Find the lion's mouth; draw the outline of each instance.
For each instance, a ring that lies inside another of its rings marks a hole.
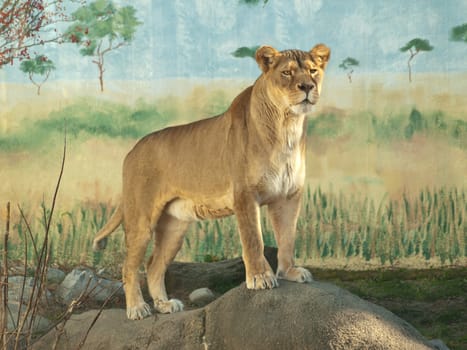
[[[300,101],[299,105],[305,105],[303,106],[309,105],[313,105],[317,102],[313,101],[312,101],[306,98],[307,99],[304,99],[301,103]]]

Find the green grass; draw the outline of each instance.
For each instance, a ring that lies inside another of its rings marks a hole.
[[[467,288],[467,268],[462,268],[418,270],[414,269],[389,269],[373,271],[357,271],[327,270],[313,269],[315,279],[329,281],[338,285],[363,298],[386,308],[413,325],[428,339],[442,339],[451,350],[464,350],[467,346],[467,339],[465,331],[467,324],[467,298],[465,292]]]
[[[129,105],[91,98],[79,98],[71,104],[50,113],[44,118],[23,118],[18,128],[8,133],[0,134],[0,150],[8,152],[17,151],[31,151],[42,152],[45,147],[49,147],[54,139],[57,146],[61,145],[65,124],[69,138],[82,142],[90,138],[110,138],[137,139],[150,132],[181,121],[194,120],[222,113],[228,108],[230,101],[225,91],[215,90],[208,94],[200,92],[200,98],[192,97],[184,99],[170,96],[151,102],[140,99],[133,105]],[[411,111],[396,113],[388,112],[379,116],[365,111],[353,112],[348,115],[341,111],[320,114],[309,119],[307,132],[310,136],[331,139],[345,135],[351,137],[356,144],[375,143],[381,144],[401,140],[410,140],[416,135],[423,135],[435,139],[440,139],[463,149],[467,149],[467,122],[462,119],[456,119],[441,111],[423,112],[414,107]]]
[[[466,238],[467,232],[465,222],[467,210],[466,194],[464,190],[443,188],[436,190],[423,190],[415,197],[404,196],[398,200],[383,199],[379,204],[368,198],[359,198],[341,193],[326,193],[318,189],[314,191],[308,190],[304,196],[303,205],[297,226],[296,257],[305,261],[317,261],[357,259],[361,261],[378,260],[382,266],[390,266],[405,258],[413,257],[422,260],[438,259],[443,264],[453,264],[458,259],[467,256]],[[72,266],[78,264],[100,267],[105,266],[115,269],[123,260],[123,233],[121,229],[111,236],[105,252],[93,253],[91,248],[93,237],[109,218],[113,209],[109,204],[82,204],[69,211],[56,213],[51,232],[51,262],[59,265]],[[234,216],[220,220],[199,222],[192,224],[186,236],[179,258],[194,261],[212,261],[241,256],[241,247]],[[27,229],[25,222],[19,219],[12,226],[10,258],[21,259],[26,242],[22,238]],[[262,217],[263,237],[266,245],[275,246],[274,234],[264,212]],[[29,224],[36,240],[40,240],[43,224],[40,215]],[[31,245],[28,250],[28,259],[31,264],[35,261]],[[26,217],[36,217],[30,213]]]
[[[350,136],[356,141],[362,143],[385,143],[403,140],[410,140],[416,135],[424,135],[433,139],[441,139],[463,149],[467,149],[467,123],[466,119],[459,119],[453,118],[442,111],[426,112],[422,112],[414,107],[409,111],[396,113],[392,112],[388,112],[382,115],[375,115],[374,113],[361,111],[352,113],[348,115],[341,111],[337,111],[328,113],[323,113],[309,120],[308,125],[307,133],[312,137],[316,136],[333,139],[339,136],[345,135]]]
[[[20,129],[13,133],[0,135],[0,150],[7,151],[39,150],[43,147],[50,147],[50,140],[56,140],[59,145],[62,141],[65,127],[66,127],[68,139],[78,139],[82,142],[90,138],[97,137],[132,139],[140,138],[151,131],[166,126],[173,117],[170,113],[161,114],[156,106],[140,100],[133,106],[98,100],[90,98],[83,98],[60,110],[51,112],[47,118],[34,120],[26,119],[22,122]]]

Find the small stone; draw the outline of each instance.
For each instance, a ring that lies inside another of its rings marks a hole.
[[[206,305],[215,300],[215,296],[212,291],[208,288],[199,288],[190,293],[189,298],[190,301],[197,306],[201,307]]]

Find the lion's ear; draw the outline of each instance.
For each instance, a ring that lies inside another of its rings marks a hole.
[[[255,58],[259,66],[263,72],[267,72],[273,63],[273,58],[280,53],[279,52],[279,51],[270,46],[262,46],[256,50]]]
[[[330,58],[330,50],[326,45],[322,44],[317,44],[317,45],[313,47],[310,51],[310,53],[312,56],[315,62],[324,70]]]

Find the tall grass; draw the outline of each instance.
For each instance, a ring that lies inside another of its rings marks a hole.
[[[343,193],[325,192],[320,189],[308,189],[304,196],[301,214],[297,224],[296,257],[305,260],[338,260],[356,258],[362,261],[377,260],[383,265],[392,264],[409,256],[424,260],[437,259],[444,264],[454,263],[457,259],[467,257],[466,237],[467,233],[466,224],[467,204],[465,190],[456,188],[425,189],[414,196],[404,195],[398,199],[383,198],[379,203],[372,199]],[[124,255],[123,232],[120,228],[110,238],[107,248],[104,252],[94,253],[91,248],[94,235],[110,217],[114,207],[105,203],[83,203],[69,211],[60,213],[52,223],[51,234],[50,263],[67,266],[82,264],[97,267],[106,267],[118,274]],[[241,256],[241,247],[234,216],[220,220],[196,222],[190,227],[178,258],[190,261],[211,261]],[[13,225],[12,236],[17,235],[18,239],[9,246],[10,258],[22,258],[25,242],[21,239],[26,228],[21,220]],[[265,244],[275,246],[274,234],[268,219],[263,214],[262,223]],[[36,239],[40,240],[41,220],[37,219],[31,226],[31,230],[36,233]],[[31,253],[28,257],[31,263],[34,257]],[[30,246],[28,252],[34,251]]]
[[[382,265],[388,262],[392,264],[399,259],[413,256],[427,260],[437,257],[444,263],[453,263],[457,258],[467,256],[465,218],[467,210],[467,204],[464,190],[442,188],[434,191],[427,189],[420,192],[418,196],[410,197],[406,194],[398,200],[383,199],[380,203],[375,203],[373,199],[348,197],[343,194],[323,193],[319,189],[313,193],[308,191],[304,206],[303,214],[299,217],[298,230],[297,255],[304,258],[341,258],[358,257],[367,261],[378,257]]]

